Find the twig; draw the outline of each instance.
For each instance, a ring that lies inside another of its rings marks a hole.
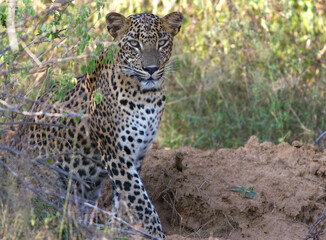
[[[29,102],[33,104],[38,104],[44,106],[44,108],[54,108],[62,112],[65,112],[66,110],[67,109],[57,107],[53,104],[49,104],[42,102],[38,100],[33,100],[29,98],[24,97],[17,95],[9,95],[9,98],[16,98],[24,101]],[[4,101],[0,99],[0,103],[4,104],[4,105],[9,107],[10,108],[18,108],[14,105],[10,104],[5,101]],[[83,97],[83,95],[80,96]],[[24,105],[26,104],[21,104]],[[3,96],[2,98],[4,98]]]
[[[0,150],[5,150],[10,152],[16,155],[20,155],[22,156],[26,155],[26,154],[22,152],[11,147],[0,144]]]
[[[94,57],[96,56],[92,54],[88,54],[88,55],[75,56],[63,58],[54,59],[42,62],[43,63],[39,66],[38,64],[32,64],[28,66],[24,67],[15,68],[13,69],[0,72],[0,76],[3,75],[5,75],[9,73],[16,72],[21,70],[30,69],[36,67],[40,67],[37,69],[40,69],[52,64],[61,62],[73,60],[85,58],[90,57]]]
[[[47,191],[41,190],[39,190],[32,187],[32,186],[19,176],[19,174],[17,173],[12,169],[4,162],[0,159],[0,164],[2,165],[14,175],[27,189],[31,191],[39,198],[48,205],[52,207],[54,209],[62,214],[64,214],[63,213],[62,209],[58,207],[43,196],[40,192],[44,192],[43,193],[52,195],[54,194]],[[79,222],[79,225],[86,230],[91,232],[95,235],[99,236],[102,235],[92,229],[81,222]],[[66,217],[70,220],[76,221],[75,220],[75,219],[69,216]]]
[[[38,66],[41,66],[42,64],[39,60],[35,55],[28,47],[24,42],[25,41],[21,41],[21,43],[23,47],[23,48],[26,52],[34,61]]]
[[[81,114],[72,112],[68,113],[50,113],[42,111],[35,112],[21,111],[17,109],[11,108],[13,109],[8,109],[0,107],[0,111],[3,111],[11,113],[16,113],[21,114],[25,116],[41,116],[56,117],[80,117],[81,119],[85,118],[89,116],[88,114]],[[0,101],[1,103],[1,99]]]
[[[53,158],[72,153],[70,152],[63,152],[46,158],[41,159],[37,158],[35,158],[28,161],[32,162],[36,162],[35,161],[43,165],[64,175],[69,176],[71,175],[67,172],[57,167],[46,162],[47,161]],[[27,157],[28,156],[24,153],[11,147],[0,144],[0,150],[5,150],[12,153],[12,154],[19,155]],[[82,179],[76,176],[72,175],[71,177],[75,180],[76,180],[87,186],[88,184]]]
[[[324,132],[317,138],[313,144],[314,145],[315,145],[326,135],[326,131]]]
[[[20,177],[18,173],[17,173],[12,169],[4,162],[0,159],[0,164],[2,165],[14,175],[26,188],[30,190],[44,202],[49,205],[53,207],[53,208],[61,213],[62,213],[62,210],[54,205],[49,201],[34,188],[29,185],[25,180]]]
[[[73,154],[70,152],[65,152],[61,153],[58,154],[54,155],[53,155],[49,157],[41,159],[33,159],[29,161],[35,161],[47,167],[60,173],[61,174],[66,175],[64,176],[70,177],[74,180],[75,180],[81,183],[85,186],[89,186],[88,185],[84,180],[79,177],[75,175],[70,174],[70,173],[59,168],[54,165],[50,164],[45,161],[47,161],[56,157],[62,156],[64,155]]]
[[[83,204],[88,207],[95,209],[111,217],[120,222],[121,222],[127,226],[135,230],[137,233],[138,235],[139,233],[143,236],[149,237],[156,240],[160,240],[160,238],[158,238],[152,235],[141,230],[137,229],[133,226],[127,222],[111,213],[100,208],[99,208],[96,206],[86,202],[83,203]]]
[[[0,197],[1,197],[5,200],[7,200],[7,198],[6,194],[1,191],[0,192]]]
[[[231,228],[231,230],[229,234],[225,237],[227,239],[231,236],[235,229],[235,228],[230,222],[226,214],[223,213],[224,217],[225,217],[228,224]]]
[[[296,113],[295,111],[291,106],[290,104],[289,107],[290,110],[293,114],[299,123],[302,129],[305,129],[303,130],[309,133],[313,132],[305,126],[302,122],[299,117]]]
[[[0,125],[32,125],[49,126],[54,126],[59,128],[76,129],[76,127],[63,125],[57,124],[48,123],[38,122],[33,122],[22,121],[18,122],[12,122],[6,123],[0,122]]]
[[[321,231],[323,230],[318,230],[317,228],[320,223],[324,220],[326,219],[326,208],[324,208],[324,210],[321,216],[316,220],[314,224],[310,227],[309,232],[307,236],[304,240],[307,240],[311,238],[314,240],[320,240],[320,236],[325,234],[326,232]]]
[[[107,211],[104,210],[88,202],[86,202],[81,199],[77,196],[69,196],[69,201],[70,199],[73,203],[76,198],[81,204],[82,204],[87,207],[91,208],[97,211],[101,212],[106,215],[115,220],[122,223],[128,227],[132,229],[134,229],[134,231],[128,231],[130,230],[111,228],[112,229],[113,229],[131,234],[134,234],[148,237],[152,239],[159,240],[161,239],[150,234],[136,228],[135,227],[124,220]],[[45,192],[44,193],[57,197],[61,199],[65,199],[67,197],[53,192],[50,192],[46,190],[41,190]],[[98,226],[103,227],[105,226],[100,224],[95,224],[93,223],[94,226]],[[79,221],[79,223],[82,223],[82,221]]]
[[[44,36],[45,36],[45,34],[41,34],[41,35],[36,36],[32,41],[25,45],[27,46],[27,47],[34,43],[36,40]],[[4,51],[0,53],[0,57],[2,57],[2,54],[10,48],[10,45],[8,45],[4,50]],[[0,68],[4,63],[6,62],[2,62],[0,65]]]

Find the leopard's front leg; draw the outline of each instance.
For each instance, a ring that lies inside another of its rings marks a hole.
[[[114,158],[106,156],[104,161],[106,162],[108,172],[114,188],[114,193],[113,204],[115,212],[117,212],[120,205],[120,201],[125,201],[131,213],[136,219],[141,221],[144,228],[151,234],[164,238],[165,236],[162,230],[161,222],[157,213],[154,206],[150,200],[142,182],[138,173],[135,165],[133,160],[131,157],[127,156],[122,152],[118,152]]]

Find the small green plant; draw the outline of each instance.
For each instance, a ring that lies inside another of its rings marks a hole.
[[[99,88],[97,92],[95,92],[94,97],[95,102],[94,100],[94,105],[95,107],[97,103],[98,105],[103,99],[103,95],[100,88]]]
[[[256,194],[256,192],[254,192],[254,187],[249,187],[249,188],[233,186],[234,187],[228,187],[224,189],[227,190],[232,191],[240,193],[240,195],[246,198],[253,198]]]

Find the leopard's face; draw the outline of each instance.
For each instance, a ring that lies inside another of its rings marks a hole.
[[[118,40],[119,50],[117,54],[117,64],[121,71],[133,77],[141,89],[160,89],[162,83],[165,75],[170,68],[168,61],[171,55],[174,35],[180,30],[182,19],[182,15],[178,13],[172,13],[161,19],[157,16],[152,14],[138,14],[132,15],[126,18],[119,14],[115,13],[107,14],[107,22],[109,31],[114,38]]]

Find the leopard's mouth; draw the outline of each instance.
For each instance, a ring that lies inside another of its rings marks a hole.
[[[139,82],[142,87],[146,89],[155,88],[159,85],[162,80],[164,75],[164,71],[158,71],[152,74],[145,72],[133,69],[133,74],[132,74]]]
[[[149,77],[149,78],[145,80],[143,79],[140,80],[141,85],[145,87],[152,87],[156,85],[159,81],[159,79],[154,79],[153,77]]]

